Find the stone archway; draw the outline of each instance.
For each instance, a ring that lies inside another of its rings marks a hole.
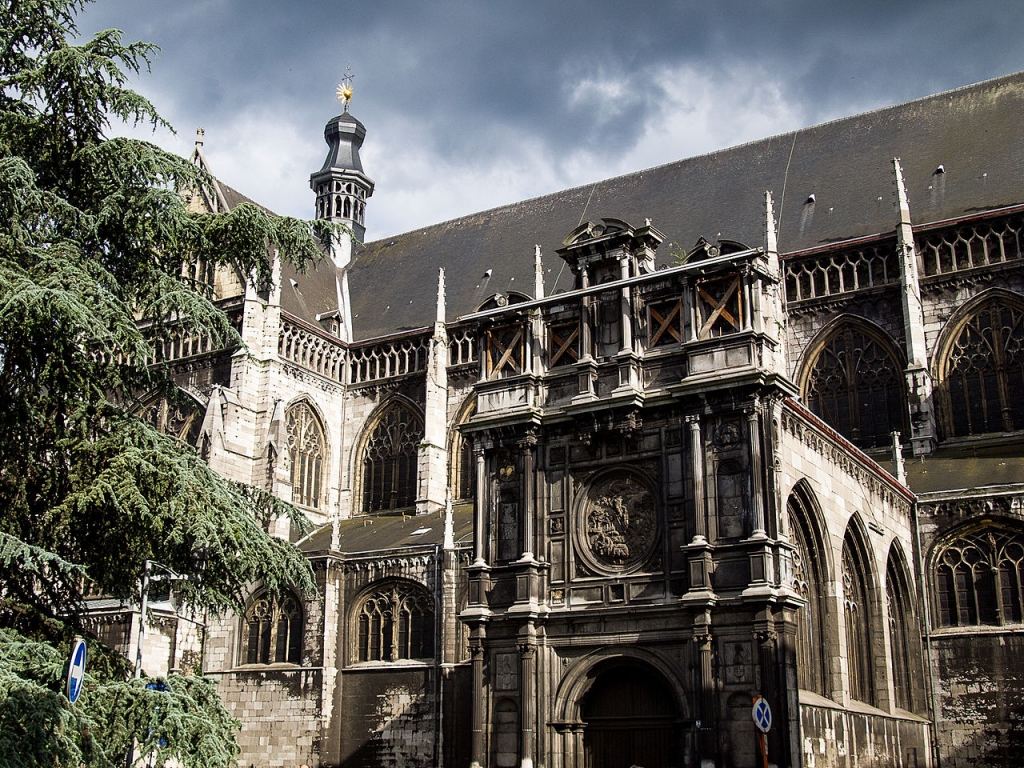
[[[664,768],[681,765],[683,752],[681,719],[674,694],[668,681],[655,669],[639,661],[626,659],[601,666],[580,705],[580,718],[583,723],[584,765],[588,768],[629,768],[636,765],[645,768]]]

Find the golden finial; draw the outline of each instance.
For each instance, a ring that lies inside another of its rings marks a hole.
[[[351,68],[346,68],[346,73],[338,87],[336,93],[338,101],[344,105],[344,111],[348,113],[349,104],[352,98],[353,92]]]

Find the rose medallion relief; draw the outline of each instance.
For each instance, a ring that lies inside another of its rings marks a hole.
[[[577,536],[581,554],[588,563],[600,571],[628,571],[638,566],[649,557],[655,544],[657,529],[654,496],[649,487],[638,476],[631,473],[618,472],[602,477],[589,489],[578,512]]]

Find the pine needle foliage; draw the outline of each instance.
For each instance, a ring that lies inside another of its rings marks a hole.
[[[238,726],[220,703],[212,679],[174,675],[168,677],[125,680],[86,674],[83,690],[76,704],[71,706],[62,690],[67,671],[65,656],[56,646],[24,638],[11,630],[0,630],[0,764],[14,768],[87,765],[99,768],[121,768],[130,747],[148,765],[163,765],[173,758],[189,768],[233,764],[237,748],[234,733]]]
[[[235,759],[234,727],[209,681],[172,675],[158,692],[126,678],[127,666],[90,645],[94,660],[80,704],[71,706],[62,693],[67,654],[74,635],[89,632],[83,609],[84,583],[123,601],[135,599],[146,559],[193,578],[181,584],[180,599],[212,612],[241,608],[247,590],[259,582],[275,593],[313,591],[312,570],[294,548],[265,534],[271,518],[285,513],[301,528],[301,515],[260,491],[227,481],[212,472],[189,444],[158,432],[130,411],[141,395],[155,391],[173,399],[175,390],[155,340],[170,326],[203,335],[224,348],[242,345],[233,325],[205,291],[181,278],[183,261],[229,266],[257,287],[272,281],[271,253],[302,267],[319,257],[332,231],[243,204],[224,214],[198,214],[186,205],[190,196],[212,186],[202,169],[146,141],[107,137],[112,124],[166,126],[151,102],[127,87],[129,78],[147,70],[157,49],[149,43],[127,43],[116,29],[79,42],[74,18],[89,0],[0,0],[0,628],[0,767],[121,765],[133,739],[159,764],[172,754],[185,766],[227,766]]]

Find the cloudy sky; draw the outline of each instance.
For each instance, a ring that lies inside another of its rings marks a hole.
[[[109,26],[162,47],[151,72],[135,82],[179,132],[150,138],[186,156],[192,149],[196,126],[205,126],[205,154],[218,178],[279,213],[311,218],[314,200],[307,181],[326,156],[323,125],[342,109],[335,99],[336,86],[350,66],[356,88],[350,111],[368,127],[361,159],[377,186],[366,212],[368,241],[469,213],[946,90],[1024,69],[1024,4],[1016,0],[752,1],[518,0],[514,2],[394,0],[97,0],[78,21],[83,35]]]

